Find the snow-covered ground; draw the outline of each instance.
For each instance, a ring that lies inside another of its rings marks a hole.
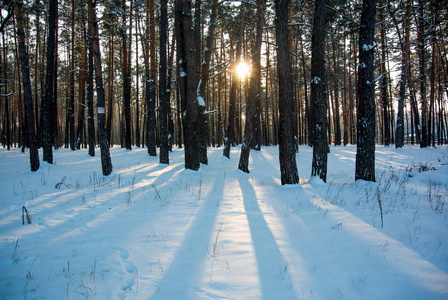
[[[87,150],[75,151],[60,149],[55,151],[55,165],[42,163],[39,172],[29,172],[29,156],[16,149],[9,151],[0,148],[0,299],[261,299],[448,299],[448,147],[420,149],[411,145],[397,150],[392,147],[377,146],[376,157],[377,183],[354,181],[356,146],[332,147],[328,162],[328,182],[324,183],[316,178],[310,178],[312,149],[303,145],[297,157],[301,185],[281,186],[279,176],[278,147],[268,147],[259,152],[251,151],[250,175],[237,170],[239,148],[232,149],[230,161],[222,157],[222,149],[209,149],[209,164],[196,172],[184,169],[183,149],[176,149],[170,156],[171,165],[159,165],[157,157],[149,157],[145,149],[126,150],[118,148],[111,149],[114,172],[108,177],[102,176],[99,153],[93,158],[88,156]],[[22,206],[26,208],[33,221],[22,226]]]

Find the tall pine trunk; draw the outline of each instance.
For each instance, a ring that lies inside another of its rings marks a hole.
[[[98,123],[98,132],[101,156],[102,169],[103,175],[107,176],[111,174],[112,170],[112,164],[109,149],[109,145],[107,141],[105,121],[105,97],[102,74],[100,46],[98,34],[98,21],[96,17],[95,7],[96,1],[92,0],[88,0],[89,22],[89,27],[90,25],[93,38],[93,42],[92,46],[94,57],[94,64],[97,95]]]
[[[159,79],[159,95],[160,105],[159,114],[160,148],[159,162],[162,164],[169,164],[169,154],[168,131],[168,125],[167,114],[169,107],[169,95],[167,91],[167,33],[168,27],[167,4],[167,0],[161,0],[160,3],[161,7],[160,8],[160,51],[159,58],[160,56]]]
[[[122,38],[122,65],[123,87],[123,107],[125,123],[125,148],[132,151],[131,128],[131,74],[129,65],[128,46],[128,41],[131,37],[127,35],[126,12],[126,1],[122,0],[122,8],[123,12],[122,19],[124,30]]]
[[[239,83],[238,78],[235,73],[231,76],[232,78],[230,90],[229,101],[228,121],[224,141],[224,145],[223,156],[230,158],[230,147],[236,145],[236,119],[235,121],[236,113],[236,108],[237,88]],[[244,31],[244,23],[239,27],[239,31],[236,49],[235,60],[234,60],[232,69],[235,70],[237,65],[240,60],[242,48],[242,42]],[[239,20],[244,20],[245,14],[245,5],[242,3],[240,7]]]
[[[278,79],[279,97],[279,154],[281,178],[281,184],[295,184],[299,183],[299,179],[296,160],[295,124],[295,117],[293,107],[295,107],[293,84],[293,74],[288,37],[288,14],[289,0],[275,0],[275,7],[276,17],[275,21],[276,31],[276,39]]]
[[[156,121],[155,106],[156,108],[155,98],[156,94],[155,89],[156,66],[155,47],[155,31],[154,8],[154,0],[146,0],[146,9],[147,13],[146,18],[146,40],[144,44],[145,46],[145,65],[146,87],[146,94],[145,94],[147,106],[147,142],[148,154],[151,156],[157,156],[156,147]]]
[[[50,0],[49,11],[49,18],[47,44],[47,60],[45,84],[45,94],[43,112],[43,160],[51,164],[53,163],[53,148],[52,150],[53,142],[53,128],[51,119],[55,117],[52,114],[52,108],[54,99],[53,95],[54,73],[55,52],[56,32],[56,22],[58,10],[57,11],[58,1],[56,0]]]
[[[359,34],[359,51],[358,80],[358,94],[357,117],[357,148],[356,161],[355,180],[361,179],[368,181],[375,181],[375,106],[374,83],[373,73],[374,51],[374,36],[375,26],[376,0],[364,0],[362,8],[360,33]]]
[[[257,110],[257,105],[260,101],[261,93],[261,54],[262,36],[265,20],[265,8],[266,4],[265,0],[257,0],[257,23],[255,43],[252,52],[252,73],[249,79],[250,81],[248,94],[246,102],[246,115],[245,130],[238,168],[244,172],[249,173],[249,169],[248,167],[249,163],[250,149],[253,143],[257,142],[257,119],[259,119],[259,113]]]
[[[191,1],[185,1],[175,0],[176,29],[178,50],[178,61],[179,83],[181,99],[181,107],[183,119],[183,127],[185,151],[185,169],[198,170],[200,166],[198,140],[198,136],[199,106],[198,102],[199,98],[200,66],[200,51],[201,45],[200,40],[196,40],[195,29],[192,16],[191,7]]]
[[[25,114],[28,135],[28,139],[30,150],[30,161],[31,171],[38,171],[40,164],[38,150],[38,145],[35,128],[35,123],[30,75],[29,70],[29,62],[25,37],[25,24],[23,12],[23,0],[18,0],[16,4],[15,10],[17,22],[18,49],[20,62],[23,91]]]
[[[92,27],[88,25],[88,81],[87,94],[88,116],[88,141],[89,155],[93,157],[95,154],[95,144],[96,139],[95,135],[94,104],[93,106],[94,91],[93,87],[94,83],[94,70],[93,47],[93,41],[92,30],[91,32]]]
[[[311,114],[312,122],[310,122],[311,128],[313,152],[312,167],[312,171],[311,176],[318,176],[326,183],[327,167],[328,141],[327,132],[327,102],[326,85],[325,64],[324,60],[325,56],[324,50],[325,46],[326,0],[317,0],[315,3],[315,9],[312,36],[311,83]]]

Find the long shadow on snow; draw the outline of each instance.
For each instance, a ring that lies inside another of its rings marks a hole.
[[[214,184],[214,188],[211,187],[208,195],[205,195],[201,207],[191,225],[185,233],[184,238],[175,256],[171,262],[168,269],[159,281],[159,285],[160,289],[152,296],[152,299],[194,299],[211,296],[201,287],[201,278],[203,274],[205,257],[208,255],[208,250],[219,208],[216,202],[216,198],[222,198],[225,184],[225,180],[220,180],[217,178]],[[213,196],[208,196],[213,193]],[[205,184],[201,182],[198,184]]]
[[[245,209],[249,225],[257,262],[262,295],[263,299],[272,299],[277,297],[279,292],[283,295],[287,295],[286,289],[290,291],[289,299],[294,299],[296,296],[292,288],[293,286],[287,270],[288,263],[285,260],[279,249],[279,247],[272,232],[266,222],[257,201],[257,197],[252,184],[248,181],[249,177],[239,178],[239,184],[242,192]]]

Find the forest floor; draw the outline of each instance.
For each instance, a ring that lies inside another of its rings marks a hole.
[[[157,157],[149,157],[145,149],[124,150],[117,147],[110,149],[114,171],[108,178],[102,175],[98,148],[95,157],[88,156],[87,150],[73,151],[62,149],[54,151],[55,165],[43,163],[37,172],[29,172],[29,156],[18,149],[0,151],[0,299],[284,299],[448,299],[448,146],[420,149],[416,146],[400,148],[376,146],[376,182],[354,181],[356,146],[331,147],[328,162],[328,183],[311,177],[312,148],[301,145],[297,157],[301,185],[281,186],[277,147],[267,147],[258,152],[252,150],[248,174],[237,170],[240,147],[233,148],[230,160],[222,157],[222,148],[209,148],[209,166],[204,165],[196,172],[184,169],[183,149],[176,149],[170,155],[170,165],[160,165]],[[23,205],[32,219],[28,224]]]

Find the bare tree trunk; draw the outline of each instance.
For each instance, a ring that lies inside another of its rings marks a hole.
[[[115,66],[114,59],[115,56],[114,51],[114,35],[110,31],[109,36],[109,42],[108,40],[109,47],[108,52],[109,50],[108,69],[108,108],[107,113],[106,128],[107,138],[109,145],[113,145],[112,136],[112,123],[114,112],[113,106],[114,100],[114,64]]]
[[[107,140],[105,122],[105,99],[102,72],[100,46],[98,34],[98,21],[96,17],[95,7],[96,1],[92,0],[88,0],[89,20],[89,26],[90,24],[93,38],[93,42],[92,46],[94,57],[95,78],[96,82],[97,96],[98,122],[98,132],[101,155],[102,169],[103,175],[107,176],[111,174],[113,168],[110,156],[109,147]]]
[[[407,0],[406,7],[407,7],[406,14],[405,26],[404,39],[402,38],[394,12],[391,11],[390,5],[388,6],[390,14],[392,18],[400,41],[402,56],[402,62],[400,85],[398,104],[397,124],[396,128],[395,141],[395,148],[402,148],[404,145],[404,106],[405,94],[407,75],[409,71],[409,49],[410,31],[411,5],[411,0]]]
[[[88,109],[88,134],[89,154],[91,157],[95,156],[95,139],[96,141],[95,132],[95,126],[93,101],[94,93],[93,84],[94,86],[94,68],[93,49],[93,45],[92,26],[88,26],[88,75],[87,101]]]
[[[228,122],[226,131],[226,135],[224,139],[224,146],[223,155],[228,158],[230,158],[230,147],[235,146],[236,138],[236,119],[235,121],[236,113],[236,102],[238,82],[238,77],[233,73],[231,83],[229,101]],[[244,31],[244,26],[242,23],[239,29],[239,36],[237,42],[235,59],[233,65],[232,70],[236,67],[240,60],[242,47],[242,42]],[[239,20],[244,20],[245,12],[245,6],[241,3],[239,16]]]
[[[326,90],[325,57],[324,51],[325,45],[326,2],[325,0],[317,0],[315,3],[315,8],[313,28],[312,39],[311,79],[311,113],[312,119],[311,126],[313,152],[312,169],[311,176],[318,176],[326,183],[327,167],[328,141],[327,132],[327,94]]]
[[[295,184],[299,183],[299,179],[296,160],[296,142],[294,138],[296,131],[294,127],[295,123],[295,117],[293,107],[295,107],[293,84],[293,74],[288,37],[288,14],[289,0],[275,0],[275,8],[276,16],[275,23],[276,29],[277,59],[279,98],[279,115],[280,119],[279,126],[279,154],[281,178],[281,184]]]
[[[128,53],[128,39],[129,39],[126,28],[127,28],[126,19],[126,0],[122,0],[122,22],[125,29],[122,36],[122,65],[123,87],[123,108],[125,123],[124,121],[125,129],[125,148],[132,151],[131,130],[131,104],[130,106],[131,98],[131,75],[129,66]]]
[[[70,66],[69,79],[69,83],[70,89],[69,87],[70,97],[70,107],[68,112],[69,114],[69,141],[71,150],[76,150],[76,145],[75,122],[75,10],[76,8],[74,0],[72,0],[71,23],[71,44],[70,42],[71,49]]]
[[[160,149],[159,162],[162,164],[169,164],[169,153],[168,130],[168,124],[167,115],[169,107],[169,95],[167,92],[167,33],[168,27],[167,4],[167,0],[161,0],[160,3],[160,20],[160,50],[159,55],[160,59],[159,76],[159,94],[160,104],[159,115],[160,145]]]
[[[361,24],[359,36],[358,94],[357,117],[357,148],[356,161],[355,180],[361,179],[368,181],[375,181],[375,106],[374,83],[373,73],[374,51],[374,36],[375,26],[376,0],[363,0],[361,19]]]
[[[55,34],[56,26],[56,20],[58,12],[57,8],[58,4],[57,0],[51,0],[49,8],[49,16],[47,48],[47,64],[46,69],[45,90],[45,94],[43,112],[43,160],[51,164],[53,163],[53,135],[52,133],[53,129],[51,119],[55,116],[52,116],[52,108],[54,99],[53,95],[54,73],[55,52],[56,32]]]
[[[426,36],[424,13],[424,1],[418,0],[417,25],[418,28],[417,33],[417,50],[419,57],[419,62],[420,72],[419,76],[420,84],[420,93],[421,97],[420,101],[422,110],[421,121],[421,133],[420,148],[426,147],[431,144],[428,138],[428,123],[427,114],[428,112],[426,92],[426,65],[425,34]]]
[[[176,34],[177,38],[179,82],[181,99],[181,107],[183,118],[183,125],[185,152],[185,169],[198,170],[200,166],[198,140],[198,134],[199,106],[198,102],[199,98],[200,66],[200,50],[201,44],[195,33],[191,9],[191,1],[185,1],[175,0],[176,26]]]
[[[257,102],[258,104],[261,96],[261,52],[262,36],[265,20],[264,16],[266,3],[265,0],[257,0],[257,24],[255,44],[252,50],[252,73],[250,78],[250,82],[247,100],[246,101],[246,119],[244,137],[240,155],[240,158],[238,168],[244,172],[249,173],[249,167],[248,169],[251,144],[252,145],[257,139],[257,118],[259,121],[259,113],[257,110]]]
[[[85,88],[88,74],[86,73],[87,65],[87,47],[83,47],[82,54],[81,66],[79,76],[79,98],[81,103],[78,115],[78,121],[76,135],[76,149],[80,149],[81,145],[83,142],[84,131],[85,107],[86,107],[85,102]],[[87,46],[87,39],[86,35],[85,26],[83,26],[83,44]]]
[[[381,34],[381,77],[381,99],[383,110],[383,144],[388,147],[390,143],[390,129],[389,112],[388,89],[389,75],[386,68],[386,53],[387,49],[386,44],[386,32],[385,23],[384,8],[382,5],[379,11],[379,18]],[[382,1],[383,5],[386,1]]]
[[[156,97],[155,84],[156,75],[157,71],[156,68],[155,45],[155,31],[154,8],[154,0],[147,0],[146,3],[147,14],[146,19],[146,30],[145,55],[146,90],[147,114],[147,140],[148,154],[151,156],[156,156],[156,116],[155,111],[156,103],[155,95]]]
[[[20,63],[21,69],[25,112],[30,150],[30,163],[31,171],[38,171],[40,163],[39,159],[37,139],[35,129],[35,121],[33,107],[33,103],[31,87],[31,83],[29,69],[29,61],[26,46],[24,27],[25,28],[23,9],[23,0],[17,0],[15,10],[17,21],[17,31]]]

